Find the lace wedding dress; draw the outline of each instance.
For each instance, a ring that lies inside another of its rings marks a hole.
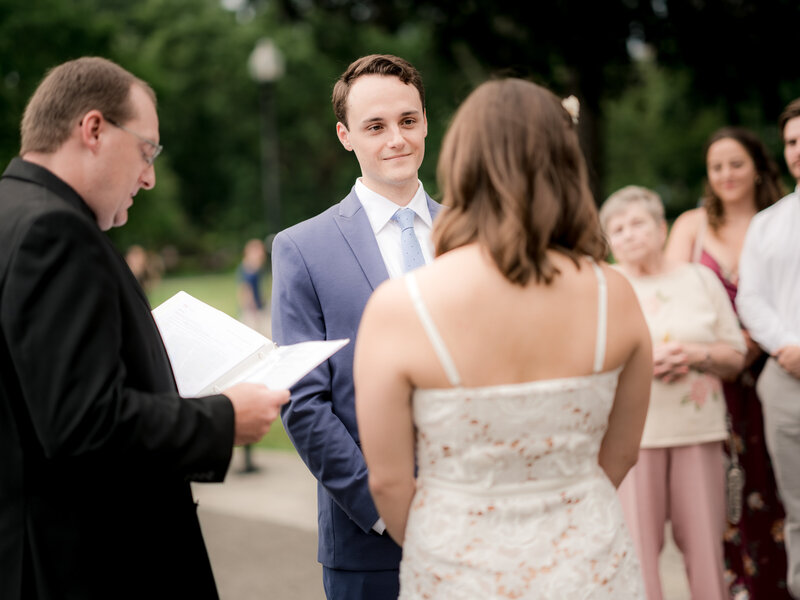
[[[644,599],[640,570],[614,487],[598,465],[598,453],[614,398],[620,369],[602,373],[606,333],[606,291],[603,271],[595,264],[600,290],[599,316],[594,375],[474,388],[461,387],[459,374],[421,299],[413,273],[405,276],[415,307],[453,387],[415,390],[412,408],[417,431],[418,486],[409,515],[400,570],[401,599],[485,600],[505,598],[580,599],[587,598]]]

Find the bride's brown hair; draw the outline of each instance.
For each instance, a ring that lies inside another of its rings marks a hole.
[[[484,83],[471,93],[458,110],[445,137],[438,164],[438,178],[444,204],[449,208],[440,215],[435,224],[434,239],[437,255],[473,242],[485,248],[503,275],[512,283],[525,285],[531,277],[549,284],[559,272],[548,258],[547,250],[556,250],[568,256],[579,266],[578,259],[586,254],[600,261],[607,255],[607,246],[599,225],[596,207],[588,185],[587,171],[572,118],[555,95],[546,89],[527,81],[510,78]]]

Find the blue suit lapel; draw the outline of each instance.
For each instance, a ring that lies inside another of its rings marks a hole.
[[[339,204],[339,212],[333,216],[336,223],[359,263],[373,290],[389,277],[373,231],[365,212],[354,190]],[[426,194],[428,206],[432,220],[436,217],[442,207]]]
[[[373,231],[365,212],[355,192],[351,192],[339,205],[339,212],[333,216],[336,223],[359,263],[373,290],[389,277]]]

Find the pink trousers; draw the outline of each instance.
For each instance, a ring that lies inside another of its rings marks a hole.
[[[619,487],[619,494],[625,517],[641,563],[648,600],[662,600],[662,591],[659,573],[659,557],[664,544],[665,526],[668,519],[671,523],[674,539],[683,556],[692,598],[696,600],[727,600],[728,593],[723,576],[723,536],[725,528],[725,506],[724,473],[722,441],[702,444],[640,450],[638,461]]]

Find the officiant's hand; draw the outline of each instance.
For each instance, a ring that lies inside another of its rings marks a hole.
[[[272,390],[261,384],[241,383],[225,390],[223,394],[229,398],[233,406],[235,415],[235,424],[234,445],[252,444],[259,441],[269,430],[271,423],[280,415],[280,407],[289,401],[290,395],[289,390]]]

